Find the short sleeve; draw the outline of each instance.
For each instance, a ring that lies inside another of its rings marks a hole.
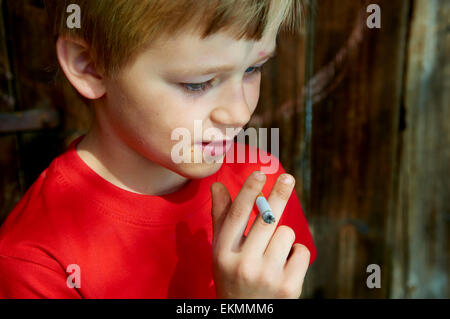
[[[0,299],[35,299],[39,298],[58,299],[77,299],[81,298],[80,294],[77,292],[76,288],[72,288],[67,285],[67,276],[62,272],[60,273],[44,265],[35,262],[14,257],[0,255]]]

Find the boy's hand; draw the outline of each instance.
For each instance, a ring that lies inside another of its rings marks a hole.
[[[288,174],[281,174],[267,199],[277,221],[271,224],[266,224],[259,214],[245,238],[244,233],[255,201],[265,182],[265,177],[261,172],[253,172],[246,181],[233,203],[226,187],[222,183],[216,182],[211,187],[212,197],[213,247],[213,273],[216,289],[217,298],[298,298],[301,294],[303,282],[309,264],[310,252],[304,245],[294,244],[295,234],[291,227],[282,225],[276,229],[277,224],[292,192],[295,182],[292,176],[292,184],[282,184],[281,179]],[[264,177],[261,181],[255,177],[259,174]]]

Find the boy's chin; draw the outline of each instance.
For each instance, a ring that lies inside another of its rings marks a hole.
[[[223,159],[222,163],[218,162],[214,162],[208,163],[209,162],[195,163],[182,163],[177,165],[177,170],[179,174],[184,176],[190,179],[199,179],[207,177],[216,173],[220,169],[223,164]]]

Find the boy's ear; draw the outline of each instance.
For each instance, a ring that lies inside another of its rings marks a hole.
[[[81,95],[89,99],[97,99],[101,97],[105,94],[106,90],[102,76],[95,70],[94,64],[89,51],[89,46],[82,40],[74,38],[60,36],[56,43],[56,49],[58,60],[66,76],[70,82]]]

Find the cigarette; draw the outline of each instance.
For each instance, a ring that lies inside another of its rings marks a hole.
[[[268,202],[267,201],[262,192],[260,192],[256,200],[256,204],[262,218],[266,223],[271,224],[275,222],[275,218],[271,209]]]

